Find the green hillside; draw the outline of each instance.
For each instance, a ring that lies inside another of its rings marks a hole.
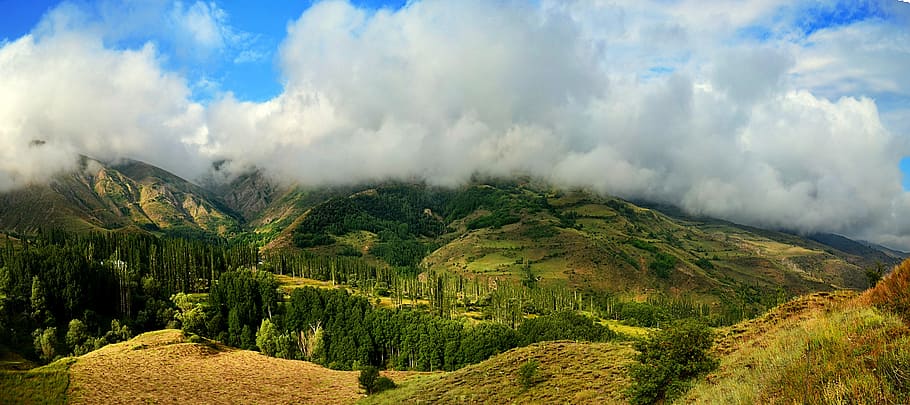
[[[288,224],[266,247],[267,251],[305,250],[319,255],[356,257],[374,266],[414,269],[406,271],[456,275],[488,282],[512,281],[572,290],[587,294],[639,300],[654,297],[677,299],[738,311],[743,315],[755,314],[792,296],[818,291],[865,288],[868,284],[864,269],[883,257],[873,248],[863,256],[795,235],[752,228],[717,220],[668,215],[615,198],[603,197],[580,190],[564,191],[526,182],[511,181],[469,185],[458,189],[445,189],[416,184],[385,184],[329,199],[307,209],[298,217],[277,219]]]
[[[304,251],[320,257],[344,257],[357,264],[409,275],[453,276],[493,288],[500,283],[553,289],[587,298],[589,307],[614,308],[613,301],[674,301],[693,308],[699,306],[726,319],[739,319],[756,314],[790,297],[817,291],[867,288],[869,281],[867,269],[880,270],[899,261],[900,254],[831,234],[806,237],[749,227],[709,218],[691,217],[672,207],[638,204],[581,190],[564,190],[530,179],[482,180],[456,188],[441,188],[418,183],[392,182],[360,186],[308,187],[279,183],[256,170],[224,183],[209,182],[205,189],[153,166],[131,160],[110,166],[85,158],[79,171],[58,176],[48,185],[36,185],[0,194],[0,229],[25,236],[46,228],[76,231],[119,230],[195,238],[215,236],[259,246],[265,255]]]

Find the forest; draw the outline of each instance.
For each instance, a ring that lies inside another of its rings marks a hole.
[[[275,293],[276,281],[267,273],[242,270],[223,274],[209,296],[208,301],[187,309],[181,316],[186,319],[186,313],[196,311],[197,319],[183,325],[188,332],[212,337],[238,347],[259,350],[266,354],[283,358],[309,360],[336,369],[356,369],[366,365],[388,368],[428,371],[451,370],[475,363],[512,348],[544,340],[565,339],[591,341],[602,341],[614,338],[616,333],[587,317],[568,311],[526,320],[516,329],[493,322],[467,323],[460,320],[444,318],[425,311],[410,309],[391,309],[374,307],[367,298],[353,295],[342,289],[322,289],[310,287],[295,289],[284,303]]]
[[[57,355],[83,352],[127,338],[137,332],[173,326],[176,310],[171,298],[175,293],[202,293],[208,291],[213,281],[229,269],[255,265],[258,261],[258,252],[254,247],[180,239],[168,239],[139,234],[123,233],[73,234],[50,230],[32,238],[14,242],[8,237],[0,250],[0,344],[27,354],[34,345],[41,360],[51,360]]]
[[[0,249],[0,344],[46,363],[59,356],[84,353],[147,331],[168,327],[279,357],[310,360],[334,368],[349,369],[364,365],[420,370],[452,370],[518,346],[543,340],[564,339],[595,341],[614,339],[615,333],[579,312],[584,309],[597,314],[617,314],[647,326],[663,320],[699,313],[696,306],[686,306],[690,311],[671,310],[667,303],[637,303],[638,312],[614,309],[622,303],[553,287],[504,282],[494,283],[445,274],[428,274],[417,267],[385,267],[368,264],[359,257],[318,255],[312,253],[259,255],[255,246],[157,237],[130,233],[73,234],[62,232],[45,232],[32,239],[14,240],[7,238]],[[299,288],[288,293],[282,290],[273,273],[335,282],[337,289]],[[375,305],[380,297],[392,298],[392,309]],[[468,311],[480,312],[480,320],[461,316]]]

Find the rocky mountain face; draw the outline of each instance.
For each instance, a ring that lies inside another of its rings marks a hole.
[[[208,235],[231,236],[241,232],[241,223],[231,211],[205,190],[162,169],[138,161],[126,161],[113,166],[84,157],[80,170],[59,175],[47,184],[30,186],[0,194],[0,228],[14,233],[29,234],[41,229],[54,228],[82,231],[106,229],[132,229],[184,235]]]
[[[228,182],[208,182],[208,187],[223,201],[226,206],[241,216],[247,222],[253,221],[275,201],[282,193],[287,192],[287,187],[278,186],[258,170],[254,170],[241,175]]]

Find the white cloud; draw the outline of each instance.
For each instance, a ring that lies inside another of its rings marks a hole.
[[[198,1],[188,6],[179,1],[174,3],[169,15],[170,23],[174,29],[173,33],[178,44],[183,45],[177,47],[178,53],[185,53],[198,56],[200,52],[205,53],[222,51],[231,35],[226,23],[226,14],[213,3],[207,3]],[[190,43],[194,46],[185,46]]]
[[[538,9],[528,5],[494,5],[478,2],[447,3],[428,1],[413,4],[397,12],[366,13],[340,1],[317,4],[291,26],[281,54],[288,91],[267,105],[231,110],[229,128],[243,128],[233,123],[241,116],[259,142],[248,146],[244,132],[213,131],[220,144],[213,152],[309,182],[331,182],[420,175],[446,185],[467,179],[475,171],[500,174],[522,171],[627,197],[653,199],[679,204],[690,211],[766,226],[854,234],[885,226],[897,200],[904,198],[899,183],[897,139],[881,124],[878,110],[871,98],[828,98],[810,92],[819,87],[791,74],[803,68],[802,57],[829,57],[840,64],[845,56],[832,52],[808,51],[789,41],[755,47],[712,37],[720,32],[733,36],[738,24],[749,24],[770,9],[764,6],[726,9],[714,14],[714,24],[698,16],[693,3],[681,3],[665,12],[642,13],[641,5],[591,7],[589,3],[562,3]],[[667,63],[678,72],[641,82],[642,72],[657,63]],[[621,27],[599,28],[598,18],[614,19]],[[693,41],[694,47],[672,42],[674,35]],[[212,110],[237,105],[230,100]],[[894,76],[879,66],[882,78]],[[667,14],[680,17],[670,25]]]
[[[0,189],[42,180],[60,170],[71,168],[80,153],[99,158],[112,159],[120,157],[142,158],[185,175],[196,174],[205,163],[198,161],[198,153],[181,139],[195,132],[203,124],[201,107],[186,100],[189,94],[183,78],[160,70],[154,48],[150,44],[136,51],[114,51],[104,48],[98,37],[74,32],[59,32],[52,36],[39,39],[27,35],[0,49],[0,159]],[[34,139],[47,142],[39,147],[30,146]]]
[[[879,112],[879,95],[906,96],[910,86],[900,67],[908,65],[907,27],[885,21],[862,22],[819,30],[804,39],[788,26],[769,26],[768,39],[742,38],[742,29],[759,24],[788,24],[789,18],[774,18],[799,9],[790,2],[660,1],[494,2],[475,0],[448,2],[428,0],[412,2],[400,10],[365,11],[341,1],[319,2],[291,23],[278,55],[286,90],[280,96],[262,103],[241,102],[228,94],[204,107],[187,101],[189,91],[181,77],[163,71],[153,46],[128,52],[105,49],[99,40],[66,42],[80,27],[78,13],[61,12],[53,32],[41,40],[21,39],[0,49],[0,129],[17,153],[31,153],[0,169],[45,173],[38,163],[62,162],[59,156],[35,156],[48,150],[63,156],[79,152],[110,156],[128,154],[190,175],[199,171],[187,163],[228,157],[236,167],[261,166],[280,177],[313,184],[421,177],[440,184],[458,184],[477,172],[504,175],[522,172],[629,198],[644,198],[678,204],[690,211],[753,224],[809,231],[840,232],[910,249],[910,197],[901,188],[897,163],[907,145],[905,135],[895,130],[909,122],[901,109]],[[195,3],[174,8],[200,45],[216,50],[237,39],[215,28],[226,25],[215,4]],[[27,149],[36,132],[58,147]],[[6,174],[5,183],[16,183],[29,176]],[[82,32],[87,39],[106,36]],[[35,92],[21,84],[34,82]]]

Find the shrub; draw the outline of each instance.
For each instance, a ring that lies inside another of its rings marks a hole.
[[[665,329],[658,331],[649,338],[636,343],[635,348],[640,352],[636,359],[639,363],[631,365],[629,371],[633,382],[627,392],[630,402],[634,404],[654,404],[678,398],[688,390],[691,380],[716,368],[719,363],[707,353],[713,343],[713,332],[705,325],[693,320],[678,321]]]
[[[697,260],[695,264],[701,268],[706,270],[710,270],[714,268],[713,263],[712,265],[711,261],[706,258],[701,258]]]
[[[631,245],[639,249],[647,251],[652,253],[656,253],[658,249],[655,245],[639,239],[633,239],[629,241]]]
[[[535,359],[531,359],[521,365],[518,371],[518,380],[523,389],[527,390],[537,382],[538,377],[539,361]]]
[[[378,393],[390,389],[396,388],[396,384],[390,378],[383,376],[379,376],[374,383],[374,387],[373,392]]]
[[[57,356],[59,343],[57,336],[57,331],[56,327],[51,327],[46,329],[38,329],[33,332],[33,341],[36,352],[44,363],[49,363]]]
[[[65,338],[66,345],[68,350],[75,355],[80,356],[78,355],[86,354],[89,350],[85,343],[91,336],[89,335],[86,327],[82,321],[78,319],[72,319],[69,323]]]
[[[476,218],[470,221],[466,225],[466,229],[471,230],[485,228],[489,227],[494,228],[499,228],[503,226],[518,222],[520,221],[520,217],[504,210],[500,210],[488,215]]]
[[[380,392],[397,387],[391,379],[379,375],[379,369],[373,366],[367,366],[360,369],[359,384],[361,388],[365,390],[368,395]]]
[[[536,225],[527,228],[524,232],[524,236],[531,239],[535,240],[547,238],[555,236],[559,233],[556,229],[551,226],[547,225]]]
[[[373,389],[377,380],[379,376],[379,371],[376,367],[372,366],[366,366],[361,369],[358,380],[360,388],[364,389],[368,395],[373,393]]]
[[[655,255],[655,259],[651,262],[650,267],[651,271],[657,276],[664,279],[668,278],[676,265],[676,257],[662,252],[660,252]]]

